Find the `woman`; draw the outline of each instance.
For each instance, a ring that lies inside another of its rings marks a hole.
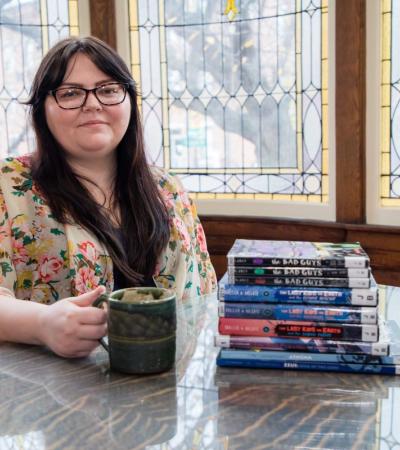
[[[175,289],[179,299],[211,292],[215,287],[215,275],[207,250],[203,231],[194,207],[177,179],[156,168],[150,168],[146,161],[135,86],[127,67],[116,52],[95,37],[65,39],[53,47],[44,58],[35,77],[29,102],[38,145],[34,155],[7,159],[0,167],[0,263],[2,271],[0,281],[0,340],[46,345],[59,355],[67,357],[87,356],[97,345],[98,339],[106,334],[106,317],[104,311],[90,306],[101,293],[127,286],[154,285]]]

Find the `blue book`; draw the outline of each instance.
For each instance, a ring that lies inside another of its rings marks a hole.
[[[376,307],[363,307],[353,306],[343,307],[321,305],[287,304],[244,303],[238,302],[224,302],[220,301],[218,305],[219,316],[224,317],[269,319],[286,320],[299,320],[310,321],[333,322],[363,324],[376,324],[378,315]]]
[[[217,357],[217,365],[221,367],[234,367],[257,368],[303,370],[318,371],[347,372],[350,373],[363,373],[389,375],[400,375],[400,365],[392,364],[368,364],[340,362],[324,362],[302,361],[262,359],[258,358],[250,358],[246,355],[233,354],[234,350],[228,349],[221,349]],[[241,352],[239,349],[235,352]]]
[[[232,359],[236,359],[237,358],[246,360],[269,361],[300,362],[334,363],[359,364],[397,365],[400,365],[400,356],[376,356],[361,354],[312,353],[306,352],[284,351],[253,350],[231,349],[223,349],[221,357]]]
[[[371,275],[371,287],[361,289],[351,288],[330,288],[279,286],[249,285],[245,285],[229,284],[227,272],[219,282],[218,298],[222,301],[229,302],[254,302],[269,303],[312,304],[335,305],[376,306],[378,302],[378,287],[373,277]]]

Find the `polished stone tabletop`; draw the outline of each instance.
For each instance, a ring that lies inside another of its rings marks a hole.
[[[109,372],[107,353],[100,346],[89,358],[78,360],[65,360],[54,355],[45,349],[31,346],[4,344],[0,345],[0,449],[84,449],[121,449],[178,450],[207,449],[214,450],[237,449],[357,449],[362,450],[377,449],[400,450],[400,377],[234,368],[216,368],[215,360],[217,351],[212,345],[217,323],[216,298],[212,296],[197,299],[179,307],[178,320],[178,348],[176,369],[164,374],[140,377]],[[400,315],[400,288],[382,288],[382,296],[390,313]]]

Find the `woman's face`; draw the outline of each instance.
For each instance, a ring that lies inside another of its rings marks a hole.
[[[45,111],[47,124],[52,134],[65,151],[69,160],[108,159],[113,156],[115,150],[125,133],[129,123],[131,111],[131,103],[129,94],[127,93],[124,101],[120,104],[109,106],[102,105],[97,99],[92,92],[88,96],[84,105],[80,108],[67,110],[60,108],[52,95],[48,95],[45,101]],[[72,57],[68,64],[65,77],[60,87],[80,87],[91,89],[108,82],[115,81],[103,72],[84,54],[79,53]]]

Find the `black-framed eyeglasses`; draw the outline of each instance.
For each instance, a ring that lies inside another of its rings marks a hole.
[[[69,86],[71,87],[62,87],[49,92],[55,99],[59,107],[63,109],[78,109],[84,105],[90,92],[93,93],[98,101],[103,105],[110,106],[120,104],[125,100],[128,84],[124,83],[111,82],[104,84],[92,89],[87,89],[79,87]]]

